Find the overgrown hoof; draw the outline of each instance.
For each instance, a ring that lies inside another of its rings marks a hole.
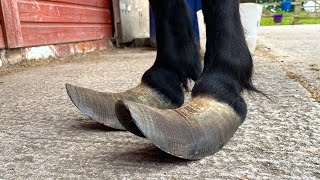
[[[66,86],[67,92],[71,100],[78,109],[83,113],[92,119],[107,126],[112,128],[121,130],[125,130],[125,129],[118,120],[115,114],[115,109],[114,104],[120,99],[118,99],[111,93],[105,93],[81,87],[74,86],[70,84],[66,84]]]
[[[116,129],[122,130],[126,130],[118,120],[115,113],[115,103],[119,100],[128,100],[148,105],[149,106],[166,109],[167,108],[177,108],[173,105],[171,103],[158,93],[154,90],[143,84],[141,84],[134,88],[124,92],[120,93],[114,93],[100,92],[93,90],[81,87],[74,86],[70,84],[66,84],[67,92],[71,100],[78,109],[86,115],[94,120],[107,126]]]
[[[220,103],[208,98],[194,98],[181,108],[175,109],[162,110],[141,104],[124,100],[116,102],[116,114],[121,124],[129,131],[139,136],[146,137],[159,148],[165,152],[178,157],[191,160],[196,160],[213,154],[222,148],[234,134],[241,124],[241,118],[235,113],[233,109],[226,104]]]

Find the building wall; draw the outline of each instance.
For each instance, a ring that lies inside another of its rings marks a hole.
[[[94,40],[113,37],[114,31],[113,25],[112,4],[111,0],[9,0],[0,0],[1,2],[4,25],[3,29],[5,33],[7,48],[11,48],[43,45]],[[1,31],[0,33],[0,48],[1,46]]]
[[[5,47],[5,43],[3,34],[1,22],[0,24],[0,48],[4,48]]]

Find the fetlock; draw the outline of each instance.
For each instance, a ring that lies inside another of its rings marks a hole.
[[[142,82],[160,94],[164,96],[166,100],[169,100],[172,105],[172,106],[179,107],[183,105],[184,101],[184,95],[182,85],[180,78],[176,72],[171,70],[167,68],[165,68],[153,66],[150,69],[145,72],[142,78]]]

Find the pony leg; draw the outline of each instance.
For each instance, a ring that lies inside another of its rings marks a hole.
[[[94,120],[112,128],[126,130],[117,119],[115,112],[115,103],[119,100],[129,100],[135,102],[162,109],[175,108],[181,107],[184,102],[183,86],[187,88],[187,80],[191,79],[195,81],[201,76],[202,69],[198,51],[194,42],[194,37],[189,15],[187,9],[187,7],[184,0],[149,0],[153,9],[155,18],[157,34],[157,56],[155,62],[151,68],[145,72],[141,80],[141,84],[134,88],[121,93],[114,93],[98,92],[93,90],[66,84],[66,88],[69,96],[72,101],[79,110]]]
[[[181,158],[188,159],[199,159],[213,154],[221,149],[232,137],[244,120],[246,116],[247,110],[246,104],[240,93],[245,89],[250,90],[256,90],[251,82],[252,70],[252,59],[245,41],[244,34],[240,19],[238,0],[202,0],[204,14],[207,32],[207,39],[204,71],[200,78],[197,82],[192,92],[192,100],[181,107],[173,110],[163,110],[141,104],[128,101],[119,101],[116,105],[116,115],[123,126],[136,135],[146,137],[159,148],[168,153]]]
[[[247,111],[245,102],[240,93],[244,90],[260,92],[253,86],[251,78],[252,78],[253,64],[251,55],[246,43],[243,29],[240,18],[239,7],[239,0],[202,0],[204,18],[206,26],[207,38],[206,50],[204,64],[205,62],[204,71],[201,77],[197,82],[192,92],[192,97],[206,96],[229,105],[244,121]]]

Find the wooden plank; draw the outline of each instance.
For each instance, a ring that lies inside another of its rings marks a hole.
[[[4,27],[2,25],[3,22],[2,17],[2,10],[0,7],[0,48],[5,48],[6,44],[5,46],[5,42],[3,30]],[[0,5],[1,7],[1,3]]]
[[[5,43],[2,29],[2,25],[0,23],[0,48],[4,48],[5,47]]]
[[[20,20],[23,22],[46,22],[75,23],[112,23],[112,15],[110,9],[103,8],[89,7],[73,5],[68,5],[63,3],[57,2],[26,0],[28,1],[22,1],[18,2],[18,8],[20,16]]]
[[[112,25],[94,24],[89,24],[85,25],[79,24],[72,24],[40,23],[42,24],[36,23],[22,23],[22,27],[24,42],[24,46],[30,46],[50,44],[54,44],[70,42],[93,40],[101,39],[105,38],[109,38],[113,36],[113,32]]]
[[[295,5],[294,8],[294,19],[293,24],[299,24],[301,11],[301,4],[300,0],[295,0],[300,4]]]
[[[48,0],[46,1],[56,2],[60,2],[74,4],[89,6],[96,7],[100,7],[110,9],[111,7],[111,0]]]
[[[120,33],[121,35],[121,18],[120,13],[119,0],[114,0],[112,1],[113,13],[114,31],[114,35],[116,39],[116,46],[119,47],[120,47],[119,38]]]
[[[2,16],[3,21],[4,31],[7,47],[12,48],[20,47],[23,46],[23,41],[21,27],[18,11],[17,2],[17,0],[0,0],[1,4]]]

